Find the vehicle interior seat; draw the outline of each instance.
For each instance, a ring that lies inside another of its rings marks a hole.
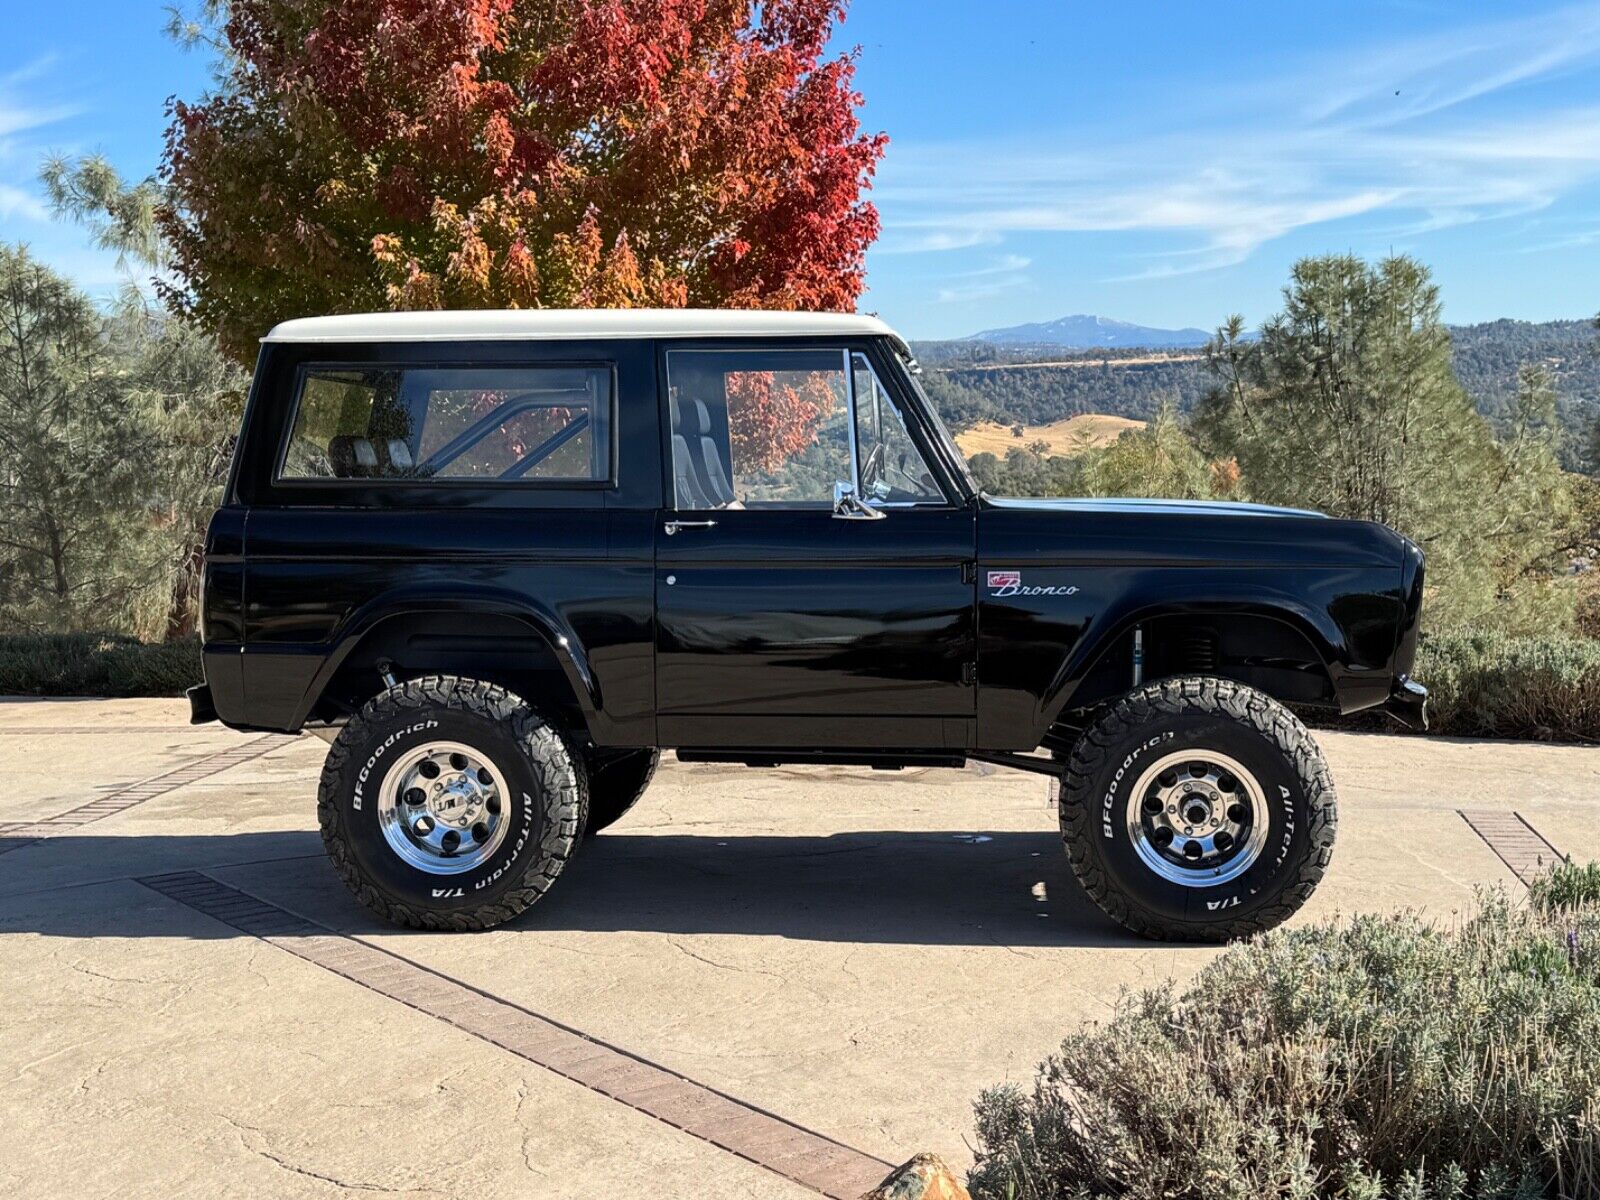
[[[327,454],[335,478],[369,478],[378,474],[378,457],[376,449],[368,438],[342,434],[329,439]]]
[[[699,454],[693,458],[700,473],[702,484],[714,507],[724,507],[733,503],[736,498],[719,446],[713,435],[713,427],[708,406],[698,398],[690,401],[692,406],[694,434],[699,444]]]
[[[672,459],[674,474],[674,493],[676,507],[681,510],[698,510],[713,507],[701,483],[692,461],[690,440],[685,436],[681,405],[676,396],[669,399],[670,414],[672,425]]]
[[[409,474],[414,471],[415,463],[406,441],[398,438],[387,440],[386,446],[389,463],[392,474]]]

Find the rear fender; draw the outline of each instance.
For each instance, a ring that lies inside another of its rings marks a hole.
[[[440,614],[480,614],[511,618],[526,628],[530,637],[541,641],[564,673],[586,725],[592,726],[593,718],[603,707],[601,692],[585,650],[570,624],[555,610],[523,594],[487,588],[441,590],[418,588],[389,591],[350,614],[334,639],[335,649],[325,657],[295,715],[295,728],[306,721],[351,653],[371,634],[390,621]]]

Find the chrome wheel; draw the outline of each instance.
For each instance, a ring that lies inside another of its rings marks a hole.
[[[1148,766],[1129,793],[1126,820],[1131,842],[1143,863],[1164,879],[1189,887],[1208,887],[1223,884],[1239,876],[1257,861],[1266,843],[1269,823],[1264,792],[1255,777],[1234,759],[1214,751],[1197,749],[1170,753]]]
[[[508,825],[507,802],[509,790],[497,766],[473,748],[458,743],[438,742],[423,745],[402,756],[391,766],[378,793],[379,823],[387,843],[403,861],[424,872],[448,876],[472,870],[487,861],[503,842]]]

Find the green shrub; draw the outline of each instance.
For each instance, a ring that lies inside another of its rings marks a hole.
[[[1225,952],[1180,994],[1170,986],[1123,998],[1109,1023],[1074,1034],[1041,1067],[1031,1091],[1009,1086],[985,1092],[976,1105],[979,1146],[970,1184],[976,1200],[1062,1200],[1097,1197],[1161,1200],[1386,1200],[1525,1200],[1600,1195],[1600,907],[1593,884],[1573,888],[1574,871],[1560,887],[1576,898],[1570,906],[1514,905],[1499,891],[1485,894],[1478,913],[1447,929],[1410,915],[1368,917],[1273,933]]]
[[[1554,914],[1600,906],[1600,863],[1591,862],[1583,865],[1563,863],[1536,877],[1530,888],[1530,903],[1541,911]]]
[[[199,640],[193,639],[169,643],[143,643],[121,635],[69,634],[0,636],[0,695],[83,696],[177,696],[202,680]]]
[[[1434,732],[1456,735],[1600,741],[1600,640],[1562,634],[1523,638],[1481,630],[1429,634],[1422,643],[1413,674],[1430,689],[1430,715]]]

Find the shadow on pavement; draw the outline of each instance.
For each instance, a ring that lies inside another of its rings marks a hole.
[[[1094,907],[1076,885],[1054,832],[872,831],[823,835],[643,835],[610,832],[587,842],[547,897],[505,930],[533,934],[544,931],[722,933],[824,941],[934,945],[1126,945],[1132,942]],[[391,930],[358,906],[325,862],[314,831],[61,838],[0,858],[0,865],[24,869],[5,881],[11,899],[0,898],[0,930],[25,930],[59,936],[195,936],[192,922],[171,920],[169,900],[96,916],[90,896],[73,901],[74,884],[199,869],[336,930],[353,933]],[[218,925],[211,937],[245,936]]]

